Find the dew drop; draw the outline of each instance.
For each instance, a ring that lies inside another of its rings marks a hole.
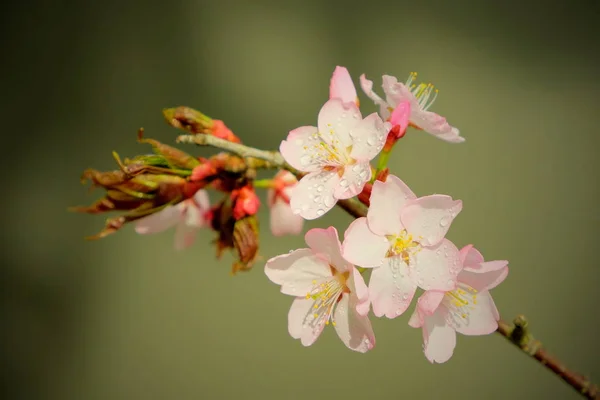
[[[333,197],[331,196],[326,196],[324,199],[324,205],[327,207],[332,207],[335,203],[335,201]]]
[[[348,185],[349,185],[347,180],[344,177],[342,180],[341,178],[340,185],[343,187],[348,187]]]
[[[396,315],[400,315],[402,312],[402,310],[401,309],[397,309],[396,311]]]
[[[316,212],[318,216],[321,216],[326,212],[322,209],[318,209]]]
[[[450,217],[448,216],[444,216],[440,221],[440,225],[441,227],[445,227],[448,226],[450,219]]]
[[[301,213],[301,209],[297,208],[293,210],[293,212],[296,216],[297,215]]]
[[[316,189],[318,192],[322,192],[324,188],[324,187],[323,185],[319,185]]]
[[[362,168],[360,164],[355,164],[352,169],[353,172],[359,172]]]
[[[300,161],[301,165],[305,166],[309,164],[310,164],[311,160],[311,156],[306,154],[300,157]]]
[[[402,296],[403,300],[407,300],[408,299],[408,295],[406,294],[405,294]]]
[[[313,200],[315,203],[319,203],[321,201],[322,197],[320,195],[316,195],[318,196],[315,196]]]
[[[452,285],[453,284],[453,280],[451,279],[450,278],[447,282],[448,285]]]
[[[369,136],[367,140],[367,144],[370,146],[372,146],[376,144],[377,142],[376,138],[373,136]]]

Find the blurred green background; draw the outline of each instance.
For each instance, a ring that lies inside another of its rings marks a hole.
[[[432,365],[422,356],[421,331],[407,327],[409,313],[395,320],[373,319],[378,346],[366,355],[349,352],[330,329],[309,349],[288,336],[286,317],[291,300],[266,279],[260,262],[250,273],[229,277],[231,256],[215,261],[211,232],[203,232],[194,248],[177,254],[172,248],[173,232],[142,238],[129,227],[97,243],[82,240],[102,228],[103,218],[66,213],[66,206],[89,203],[99,197],[78,184],[84,168],[113,169],[112,149],[127,157],[147,152],[149,147],[135,143],[138,126],[146,127],[146,135],[170,143],[179,132],[163,123],[161,108],[187,104],[225,122],[249,145],[275,149],[290,129],[315,123],[318,110],[327,99],[329,78],[336,65],[347,66],[357,81],[363,71],[380,86],[380,74],[393,74],[404,80],[412,70],[441,89],[433,110],[448,117],[468,141],[454,146],[413,131],[395,150],[391,167],[417,194],[446,193],[465,202],[448,236],[460,246],[473,242],[488,259],[510,259],[510,277],[492,293],[504,319],[527,314],[535,335],[566,363],[600,382],[598,306],[598,156],[598,46],[600,6],[596,0],[516,1],[307,1],[297,2],[235,1],[128,1],[77,2],[40,0],[7,5],[2,14],[3,189],[2,350],[7,399],[115,400],[126,399],[382,399],[461,398],[490,399],[578,399],[574,391],[498,336],[460,337],[454,357],[446,364]],[[305,245],[302,237],[270,238],[266,210],[263,206],[261,239],[263,260]],[[337,208],[304,228],[336,226],[342,233],[351,219]],[[363,115],[375,111],[374,105],[361,95]],[[210,154],[191,147],[193,154]]]

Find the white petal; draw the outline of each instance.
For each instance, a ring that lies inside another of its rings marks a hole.
[[[357,219],[350,224],[344,235],[344,240],[342,248],[343,254],[345,259],[354,264],[363,267],[376,267],[381,265],[390,246],[389,242],[385,237],[374,234],[368,227],[366,218],[362,217]]]
[[[492,261],[481,263],[477,269],[465,267],[459,274],[458,277],[459,281],[463,282],[479,291],[486,290],[490,290],[505,280],[508,274],[508,261]]]
[[[467,305],[462,307],[448,308],[451,312],[447,314],[448,323],[452,325],[457,332],[466,335],[485,335],[494,332],[497,328],[497,322],[495,306],[491,300],[490,292],[484,291],[476,294],[476,305],[471,302]]]
[[[270,227],[271,231],[274,236],[282,236],[287,234],[296,235],[301,233],[303,227],[304,219],[300,216],[293,213],[290,204],[278,197],[271,206],[270,211]]]
[[[404,313],[409,306],[415,293],[417,285],[410,276],[406,265],[399,257],[386,258],[383,265],[372,270],[369,286],[369,293],[374,314],[379,317],[384,315],[389,318],[394,318]]]
[[[413,235],[423,246],[432,246],[437,244],[444,238],[453,220],[462,209],[462,202],[459,200],[453,200],[452,197],[444,195],[429,195],[411,201],[406,204],[402,211],[401,220],[407,231]]]
[[[359,162],[353,165],[349,165],[344,168],[344,172],[334,193],[334,196],[338,199],[347,199],[355,196],[362,192],[366,183],[370,180],[372,173],[370,165],[368,162]]]
[[[158,233],[173,227],[178,224],[185,206],[183,202],[173,206],[168,206],[162,210],[136,221],[135,225],[135,229],[138,234],[149,234]]]
[[[453,289],[456,284],[458,272],[461,267],[458,250],[451,241],[444,239],[438,245],[431,247],[425,247],[421,249],[411,257],[411,265],[410,270],[417,282],[418,286],[425,290],[434,290],[445,291]]]
[[[345,152],[347,147],[353,144],[350,136],[350,132],[362,118],[361,114],[355,103],[343,103],[341,99],[337,98],[333,98],[326,102],[319,112],[318,119],[318,126],[319,132],[323,141],[336,149],[340,152]]]
[[[308,231],[305,235],[305,241],[310,248],[330,265],[340,272],[344,272],[350,270],[352,266],[342,255],[341,242],[340,244],[338,233],[335,227],[330,227],[326,229],[314,228]]]
[[[314,299],[296,298],[292,304],[288,314],[288,330],[290,335],[295,339],[300,339],[302,344],[305,346],[310,346],[317,340],[325,325],[323,321],[319,323],[315,323],[313,304],[314,306]]]
[[[441,310],[431,316],[425,317],[424,322],[423,330],[424,348],[424,352],[428,360],[433,363],[444,363],[450,359],[456,345],[456,333],[445,321],[444,315]]]
[[[382,235],[396,235],[400,233],[403,228],[401,220],[401,211],[407,201],[415,199],[415,195],[407,185],[396,176],[390,174],[385,182],[377,181],[374,182],[370,199],[370,206],[367,216],[369,227],[373,232]]]
[[[340,176],[335,172],[327,171],[321,172],[312,172],[304,176],[296,186],[291,191],[290,200],[290,204],[294,213],[300,215],[305,219],[310,220],[315,219],[323,215],[331,209],[337,202],[333,194],[340,181]]]
[[[275,283],[281,285],[281,292],[285,294],[296,296],[304,296],[311,290],[314,285],[313,281],[318,281],[331,277],[331,270],[327,262],[315,255],[311,249],[300,249],[287,254],[274,257],[268,260],[265,266],[265,273],[270,280]]]
[[[312,126],[304,126],[290,131],[286,139],[281,142],[280,147],[280,152],[287,163],[300,171],[309,172],[320,170],[320,164],[316,162],[315,156],[317,155],[315,147],[317,140],[317,128]]]
[[[373,113],[366,117],[354,127],[350,133],[353,142],[353,146],[350,155],[352,158],[360,161],[369,161],[376,157],[384,146],[388,134],[391,128],[391,124],[383,122],[377,113]]]
[[[373,348],[375,344],[375,337],[368,317],[359,315],[356,311],[356,307],[357,299],[353,296],[345,293],[337,305],[334,314],[335,329],[339,337],[349,349],[359,352],[364,353]]]

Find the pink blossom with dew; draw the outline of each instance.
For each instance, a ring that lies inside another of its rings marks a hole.
[[[176,250],[182,250],[190,246],[194,241],[198,230],[209,226],[210,222],[207,218],[207,214],[210,210],[210,204],[208,194],[205,190],[198,190],[193,197],[187,199],[175,205],[171,205],[166,207],[160,211],[136,221],[135,226],[135,231],[139,234],[150,234],[162,232],[170,228],[175,227],[176,229],[174,241],[174,246]]]
[[[349,349],[363,353],[373,348],[375,344],[375,337],[369,319],[364,315],[368,309],[368,289],[359,271],[342,257],[340,243],[337,231],[333,226],[326,229],[310,229],[304,237],[308,247],[269,259],[265,267],[265,273],[271,281],[281,286],[281,292],[295,297],[288,315],[288,332],[295,339],[299,339],[304,346],[310,346],[317,340],[326,325],[333,325],[339,337]]]
[[[485,335],[493,332],[498,328],[499,313],[489,292],[493,288],[502,282],[508,274],[508,260],[484,262],[483,256],[471,244],[460,249],[460,256],[462,269],[458,275],[458,282],[456,288],[447,292],[433,291],[426,291],[419,299],[415,310],[409,321],[409,326],[423,329],[424,351],[425,355],[430,362],[441,363],[448,361],[452,355],[456,344],[456,333],[467,335]]]
[[[360,193],[372,174],[370,162],[382,149],[391,125],[383,122],[375,112],[363,119],[355,103],[345,103],[338,98],[328,100],[321,109],[318,116],[318,127],[305,126],[292,130],[280,146],[280,151],[285,160],[296,169],[307,173],[290,194],[290,202],[293,212],[309,220],[318,218],[331,209],[339,200],[353,197]]]
[[[330,83],[330,99],[337,98],[341,99],[345,103],[354,103],[359,107],[359,101],[355,87],[347,68],[339,66],[337,66],[332,76]]]
[[[270,227],[271,231],[274,236],[282,236],[287,234],[294,235],[300,234],[302,231],[304,220],[302,217],[293,213],[290,204],[290,194],[293,188],[298,182],[295,176],[287,170],[280,170],[274,178],[275,187],[267,190],[267,200],[270,211]]]
[[[444,238],[453,220],[462,208],[462,202],[445,195],[433,195],[417,198],[407,185],[395,176],[389,175],[386,182],[376,181],[373,185],[367,217],[358,218],[346,229],[343,247],[344,258],[356,265],[373,269],[369,284],[370,301],[375,315],[394,318],[402,314],[409,306],[417,288],[446,291],[454,288],[457,274],[460,269],[459,251],[453,243]]]
[[[392,76],[386,75],[382,76],[382,87],[386,97],[385,100],[380,97],[373,90],[373,82],[367,79],[364,74],[360,76],[360,80],[361,86],[366,95],[380,107],[380,115],[384,120],[388,120],[393,114],[395,109],[405,101],[410,102],[410,116],[409,120],[410,124],[417,128],[425,131],[440,139],[452,143],[460,143],[465,141],[465,138],[461,136],[459,130],[449,124],[445,118],[428,110],[435,101],[437,97],[438,91],[431,83],[427,84],[423,83],[417,84],[413,83],[418,74],[412,71],[406,83],[398,82],[397,78]]]

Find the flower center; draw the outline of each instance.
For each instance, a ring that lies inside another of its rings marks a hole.
[[[329,131],[326,133],[318,132],[308,137],[309,143],[303,147],[306,150],[310,150],[312,154],[312,162],[322,166],[341,167],[348,164],[352,161],[348,156],[351,148],[345,148],[341,142],[330,124],[327,124]],[[327,134],[329,140],[324,140]]]
[[[469,312],[477,305],[477,295],[478,291],[467,284],[459,282],[458,287],[454,290],[446,292],[442,303],[451,311],[453,315],[457,315],[464,319],[468,317]]]
[[[419,85],[413,83],[417,76],[417,72],[411,72],[406,82],[406,86],[410,89],[412,93],[415,97],[420,108],[425,111],[434,103],[439,91],[435,89],[433,84],[429,83],[427,84],[423,83],[417,84]]]
[[[413,235],[408,233],[404,228],[399,235],[391,235],[387,237],[390,243],[390,247],[386,255],[388,257],[400,256],[407,265],[410,264],[410,257],[420,251],[421,247],[418,241],[414,240]]]
[[[347,285],[347,281],[349,277],[349,272],[340,273],[332,269],[333,276],[327,278],[319,283],[317,280],[312,280],[313,288],[306,295],[306,299],[314,299],[313,307],[314,311],[313,315],[312,324],[316,325],[323,324],[327,325],[331,322],[335,327],[335,321],[333,321],[333,309],[341,297],[344,292],[349,293],[350,291]]]

